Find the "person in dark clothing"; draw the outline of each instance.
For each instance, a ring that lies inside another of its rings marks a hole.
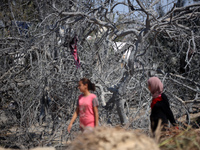
[[[48,109],[50,105],[51,100],[48,95],[48,93],[49,92],[45,91],[43,92],[43,96],[42,96],[40,101],[41,105],[41,108],[39,118],[39,123],[42,124],[46,119],[46,114],[47,116]]]
[[[157,130],[159,120],[161,120],[161,125],[164,127],[168,125],[168,119],[172,125],[175,126],[176,126],[176,122],[174,118],[174,116],[171,110],[169,105],[169,101],[167,97],[163,92],[163,85],[159,78],[155,77],[151,77],[148,81],[148,87],[150,91],[152,96],[151,111],[150,119],[151,123],[151,129],[153,134],[155,134],[156,128]]]

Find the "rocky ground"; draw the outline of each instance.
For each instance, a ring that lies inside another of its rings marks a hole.
[[[20,128],[12,124],[12,120],[17,118],[8,117],[1,110],[0,129],[0,145],[5,148],[16,149],[30,149],[34,147],[40,146],[45,147],[53,147],[57,150],[63,150],[67,149],[72,150],[80,149],[111,150],[118,150],[135,149],[137,148],[141,150],[150,149],[160,149],[167,149],[169,148],[165,146],[172,142],[177,140],[179,141],[185,141],[183,135],[186,134],[188,138],[195,139],[200,143],[200,113],[191,114],[191,126],[177,130],[171,131],[160,135],[161,139],[156,143],[155,139],[150,138],[150,134],[145,130],[135,130],[125,129],[117,127],[100,127],[93,131],[86,133],[80,134],[80,132],[74,129],[70,135],[67,131],[67,124],[63,122],[55,132],[52,132],[52,122],[47,122],[40,125],[37,123],[27,128]],[[179,119],[179,121],[185,122],[186,115]],[[78,128],[78,124],[75,123],[73,128],[76,129]]]

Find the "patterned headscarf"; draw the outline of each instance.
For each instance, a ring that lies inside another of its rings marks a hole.
[[[159,78],[157,77],[152,77],[150,78],[149,78],[148,82],[148,86],[150,86],[150,91],[152,95],[153,98],[157,98],[158,96],[162,94],[163,90],[163,85]]]

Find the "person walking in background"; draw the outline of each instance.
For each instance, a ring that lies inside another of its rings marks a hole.
[[[39,123],[40,125],[43,124],[44,121],[46,121],[46,117],[48,113],[49,108],[51,100],[49,96],[47,88],[48,90],[48,87],[47,87],[43,90],[43,94],[40,100],[41,106],[41,108],[39,118]]]
[[[96,95],[92,93],[90,93],[90,89],[91,91],[95,91],[95,84],[91,83],[91,81],[90,80],[86,78],[83,78],[79,81],[78,86],[79,90],[83,93],[78,97],[77,107],[75,111],[68,127],[69,134],[73,123],[79,114],[79,119],[81,131],[84,131],[85,129],[92,128],[98,126],[99,118],[98,111],[98,107],[99,103]]]
[[[151,124],[151,128],[153,135],[154,136],[155,136],[155,132],[158,126],[158,123],[160,119],[161,121],[161,125],[165,126],[166,125],[168,124],[168,119],[173,126],[177,125],[176,124],[176,120],[175,122],[174,116],[171,110],[169,105],[169,101],[167,97],[163,92],[163,85],[159,78],[157,77],[150,77],[148,81],[148,88],[151,93],[152,97],[151,108],[151,113],[150,118]]]

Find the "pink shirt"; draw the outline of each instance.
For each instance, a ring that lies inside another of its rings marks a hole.
[[[80,127],[84,127],[88,126],[93,127],[95,126],[95,120],[94,111],[93,107],[98,106],[98,101],[96,95],[91,93],[90,95],[86,96],[80,95],[78,100],[79,114],[80,123]]]

